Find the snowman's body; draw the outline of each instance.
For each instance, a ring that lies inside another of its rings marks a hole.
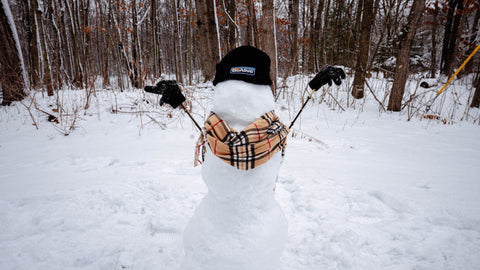
[[[277,269],[277,264],[285,243],[287,235],[287,223],[282,211],[274,197],[274,190],[281,161],[281,155],[279,151],[266,163],[248,171],[240,170],[225,163],[217,157],[206,146],[207,150],[202,168],[202,177],[208,188],[208,192],[199,205],[185,230],[183,238],[185,257],[183,269],[235,269],[250,270]],[[275,103],[269,86],[253,84],[235,80],[229,80],[216,85],[213,111],[236,131],[240,131],[266,113],[274,109]]]

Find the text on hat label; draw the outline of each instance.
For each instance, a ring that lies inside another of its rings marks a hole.
[[[230,74],[240,74],[253,76],[255,75],[255,71],[256,69],[252,67],[232,67],[230,70]]]

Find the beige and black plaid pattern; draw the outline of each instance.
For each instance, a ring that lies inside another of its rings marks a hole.
[[[234,130],[224,121],[213,112],[209,116],[205,123],[205,137],[212,152],[224,162],[241,170],[247,170],[255,168],[265,163],[277,152],[285,149],[287,136],[290,130],[280,122],[274,111],[270,111],[239,132]],[[197,144],[197,155],[201,144],[205,141],[201,138]],[[199,161],[197,156],[196,161]]]

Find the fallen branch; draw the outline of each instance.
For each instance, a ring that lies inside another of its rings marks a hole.
[[[332,98],[343,111],[345,111],[345,110],[341,105],[335,98],[332,94],[327,91],[326,93],[330,95]]]
[[[316,138],[303,132],[304,131],[295,130],[297,129],[292,129],[291,137],[296,137],[298,133],[299,135],[300,133],[302,139],[305,138],[309,140],[309,141],[313,141],[320,144],[325,147],[327,148],[329,147],[328,144],[327,144],[319,139]]]
[[[366,79],[365,82],[368,88],[372,94],[374,98],[380,105],[384,112],[386,112],[386,110],[383,104],[376,96],[373,90],[369,85]]]
[[[32,113],[30,107],[31,109],[32,104],[34,103],[34,99],[32,98],[30,105],[28,106],[21,101],[21,104],[26,107],[33,122],[33,124],[36,128],[38,130],[39,128],[37,123]]]
[[[161,129],[166,129],[166,125],[157,121],[157,120],[148,114],[144,114],[148,117],[154,122],[158,124]]]

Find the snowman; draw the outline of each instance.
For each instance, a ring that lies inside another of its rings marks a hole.
[[[270,68],[270,58],[266,53],[251,46],[241,46],[229,52],[216,66],[216,73],[213,83],[215,87],[213,109],[205,123],[201,137],[197,146],[202,150],[202,178],[209,190],[195,211],[184,231],[183,244],[185,255],[181,269],[192,270],[198,269],[213,270],[255,270],[278,269],[279,260],[287,239],[287,221],[279,205],[275,199],[275,186],[286,143],[289,128],[282,124],[274,112],[275,104],[271,89]],[[174,107],[181,106],[185,99],[174,81],[164,81],[145,91],[163,94],[161,103],[168,103]],[[345,76],[340,68],[325,66],[309,84],[314,91],[326,83],[339,85]]]
[[[275,104],[271,89],[270,68],[270,59],[267,54],[251,46],[243,46],[229,52],[216,67],[213,110],[205,123],[205,154],[202,169],[203,180],[208,188],[208,192],[203,199],[185,229],[183,236],[185,256],[183,269],[260,269],[276,269],[287,235],[287,221],[274,196],[274,190],[285,144],[288,130],[279,120],[274,111]]]

